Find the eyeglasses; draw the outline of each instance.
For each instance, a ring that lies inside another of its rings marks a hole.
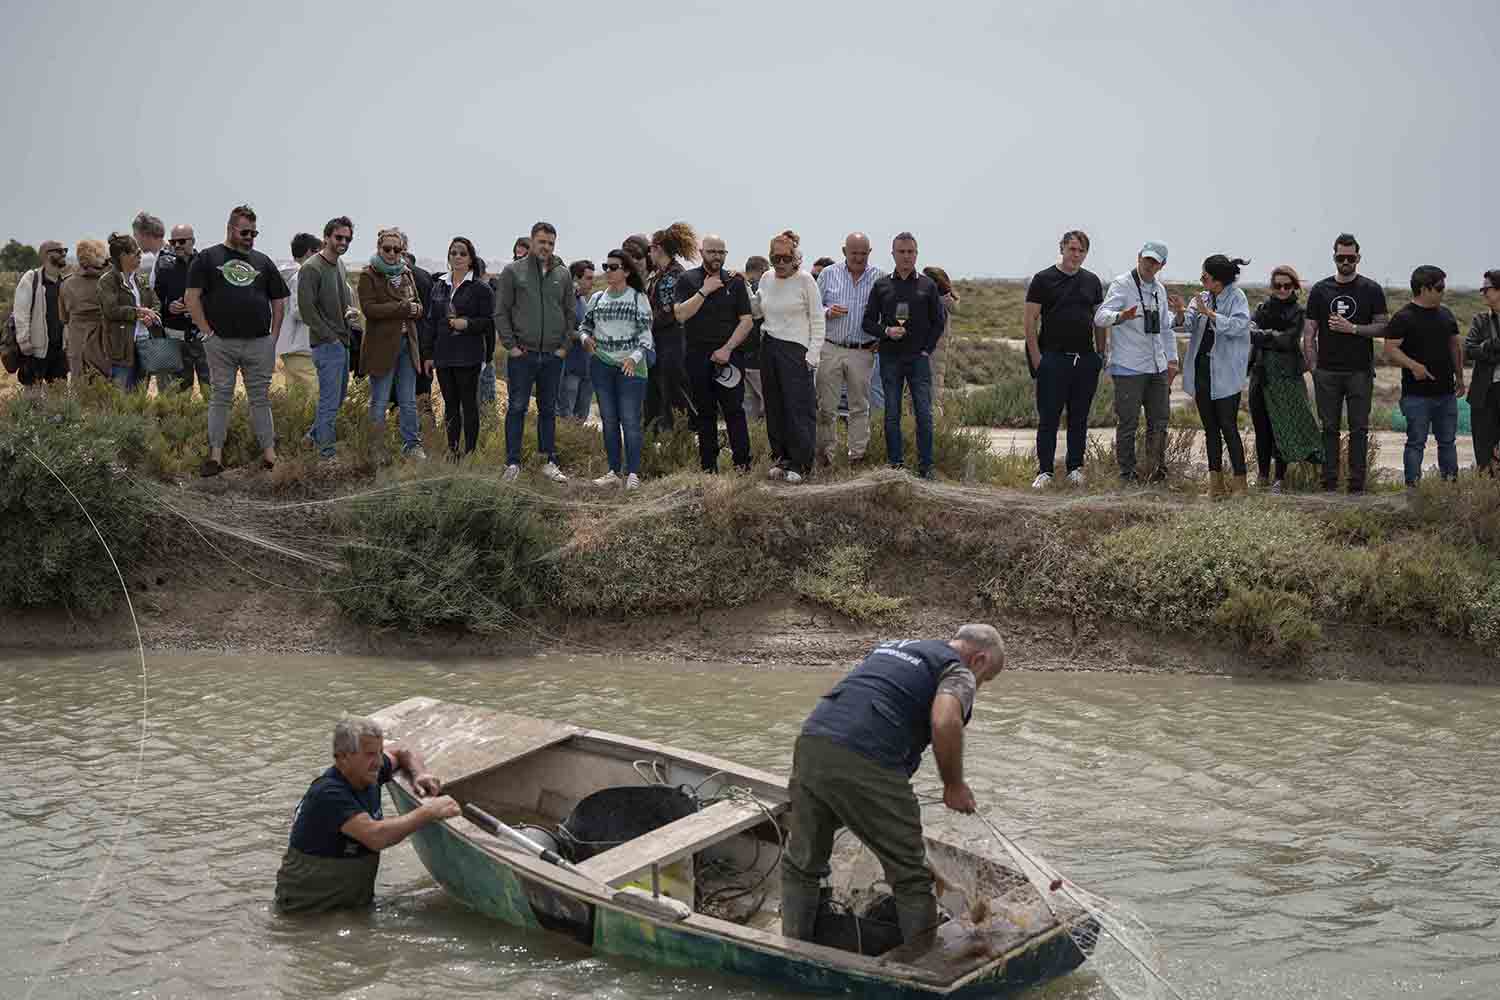
[[[402,248],[398,245],[387,245],[379,248],[380,252],[384,254],[399,254]]]
[[[238,235],[243,238],[254,238],[259,236],[258,230],[251,228],[243,228],[238,230]]]
[[[623,265],[616,263],[604,263],[601,268],[605,273],[623,270]]]
[[[67,250],[62,248],[53,248],[48,251],[48,255],[53,255],[66,257],[67,253]]]
[[[1280,291],[1286,291],[1293,290],[1295,286],[1291,283],[1287,282],[1276,282],[1271,285],[1273,290]]]
[[[175,246],[182,245],[187,245],[194,242],[194,238],[175,238],[168,241],[170,244]]]
[[[727,249],[702,249],[702,256],[727,256]]]
[[[1358,262],[1360,258],[1358,254],[1336,254],[1333,259],[1338,263],[1354,263]]]
[[[795,255],[787,254],[774,254],[769,257],[772,264],[783,264],[794,263],[796,259]]]

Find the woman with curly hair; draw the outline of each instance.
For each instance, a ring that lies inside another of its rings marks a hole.
[[[109,265],[108,246],[103,240],[86,240],[78,241],[75,250],[79,270],[63,280],[59,290],[59,314],[65,325],[64,340],[70,375],[76,380],[90,367],[108,376],[108,360],[103,347],[104,326],[98,294],[98,281]]]
[[[817,282],[801,268],[800,236],[787,229],[770,240],[769,258],[773,271],[762,277],[757,295],[763,318],[760,358],[768,437],[773,460],[769,476],[800,484],[810,474],[815,452],[816,405],[811,370],[816,367],[825,335],[825,314]]]
[[[359,303],[366,322],[361,352],[361,366],[370,380],[369,418],[376,443],[383,441],[393,385],[398,406],[403,456],[425,461],[416,401],[417,368],[421,365],[419,326],[424,311],[414,275],[402,254],[407,240],[398,228],[384,228],[376,234],[376,252],[358,278]]]
[[[96,285],[100,311],[104,325],[103,360],[108,367],[100,366],[120,389],[128,391],[135,387],[135,343],[150,338],[150,328],[161,328],[157,297],[153,289],[144,282],[140,273],[142,250],[133,237],[125,234],[111,234],[108,243],[110,266],[101,276]]]
[[[650,368],[650,383],[647,389],[644,418],[645,426],[669,432],[674,426],[674,409],[690,415],[694,412],[688,391],[685,364],[685,331],[674,315],[676,281],[684,269],[682,261],[697,261],[697,234],[687,222],[678,222],[652,234],[647,248],[652,271],[645,287],[652,311],[652,337],[655,343],[656,361]]]

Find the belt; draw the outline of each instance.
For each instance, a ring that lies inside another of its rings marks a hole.
[[[874,340],[861,344],[852,344],[842,343],[825,337],[825,343],[848,349],[866,351],[878,349],[879,341]]]

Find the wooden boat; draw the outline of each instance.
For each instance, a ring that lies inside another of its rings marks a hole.
[[[1064,926],[1022,876],[938,837],[928,837],[928,855],[944,889],[944,871],[988,869],[989,882],[1010,887],[1003,903],[986,904],[987,920],[951,919],[920,938],[874,955],[782,937],[779,916],[779,848],[788,801],[786,779],[716,758],[642,740],[417,696],[374,713],[391,740],[418,750],[452,797],[511,824],[557,825],[587,796],[601,789],[654,782],[699,790],[711,802],[698,811],[596,854],[570,870],[548,863],[462,817],[430,825],[411,838],[424,865],[448,892],[481,913],[522,928],[559,934],[604,953],[672,966],[743,975],[804,990],[853,992],[866,997],[996,997],[1068,972],[1087,958]],[[406,774],[388,785],[400,813],[420,804]],[[727,868],[736,874],[730,889],[759,882],[727,908],[712,901],[736,896],[713,878]],[[655,892],[680,900],[676,913],[638,903]],[[1089,932],[1097,928],[1079,912],[1066,921]],[[963,897],[939,899],[950,912],[963,909]]]

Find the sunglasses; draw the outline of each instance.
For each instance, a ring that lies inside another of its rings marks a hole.
[[[258,237],[259,234],[257,229],[246,228],[238,230],[238,235],[243,238],[253,238]]]
[[[1336,254],[1333,259],[1338,263],[1354,263],[1358,262],[1360,258],[1358,254]]]
[[[703,256],[727,256],[727,250],[723,249],[705,249],[701,251]]]
[[[1293,290],[1295,286],[1291,283],[1287,282],[1277,282],[1272,284],[1272,289],[1278,291],[1284,291]]]
[[[796,258],[794,255],[784,254],[774,254],[769,257],[772,264],[786,264],[795,262]]]
[[[604,263],[601,269],[605,272],[613,272],[623,270],[623,265],[616,263]]]
[[[168,241],[170,244],[175,246],[182,245],[187,245],[194,242],[193,238],[175,238]]]
[[[379,251],[384,254],[399,254],[402,248],[398,245],[387,245],[379,248]]]

